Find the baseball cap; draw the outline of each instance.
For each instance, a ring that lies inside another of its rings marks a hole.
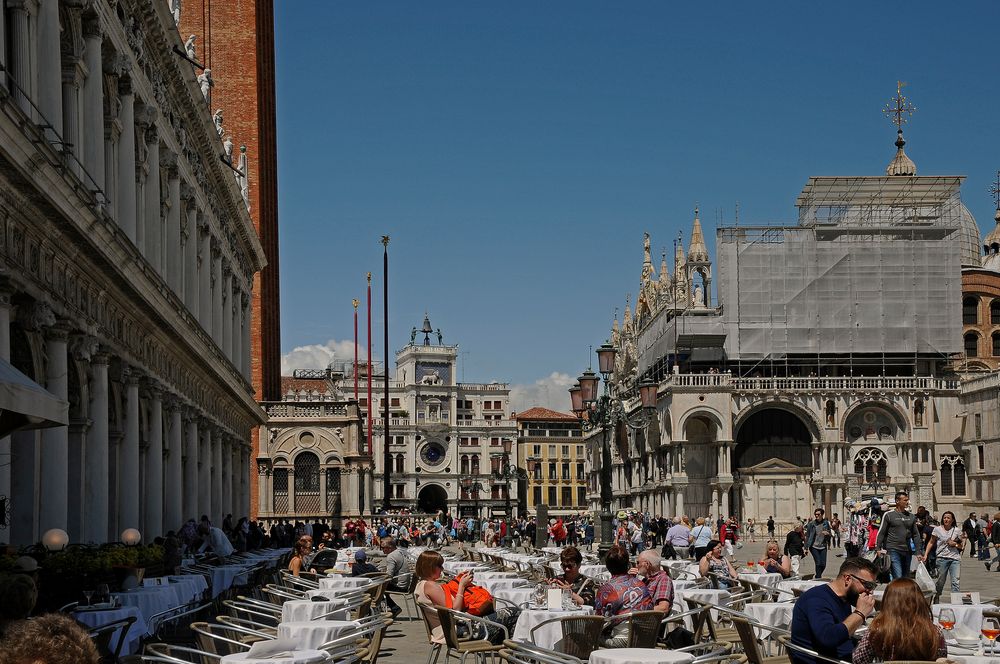
[[[366,561],[366,552],[362,550],[355,551],[354,557],[356,561],[361,562]]]

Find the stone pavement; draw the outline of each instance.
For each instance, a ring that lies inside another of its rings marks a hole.
[[[422,622],[418,619],[408,620],[404,614],[388,630],[379,659],[394,664],[423,664],[427,662],[430,649]],[[987,572],[982,562],[968,557],[968,549],[961,563],[961,589],[965,591],[979,591],[984,600],[1000,597],[1000,572]],[[758,538],[755,543],[746,542],[743,548],[736,551],[736,560],[743,563],[749,560],[758,560],[763,556],[765,545],[764,538]],[[828,558],[826,577],[834,575],[843,561],[843,549],[831,552]],[[800,567],[800,574],[814,573],[814,566],[811,558],[805,558]],[[443,655],[438,662],[444,662]],[[458,552],[457,548],[451,550]]]

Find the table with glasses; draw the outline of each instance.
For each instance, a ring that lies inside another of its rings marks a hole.
[[[364,577],[353,577],[338,575],[332,576],[322,577],[318,579],[318,584],[320,589],[327,589],[358,588],[370,584],[372,579]]]
[[[115,608],[96,610],[90,610],[84,607],[73,612],[72,618],[89,628],[94,629],[130,617],[135,617],[136,621],[131,625],[125,636],[121,654],[133,654],[138,653],[142,637],[147,633],[147,622],[139,608],[134,606],[124,606]],[[116,644],[120,636],[121,627],[112,635],[111,643]]]
[[[935,622],[939,620],[940,613],[942,609],[952,609],[955,617],[956,625],[961,625],[978,634],[982,628],[983,612],[988,611],[992,612],[997,610],[998,606],[991,604],[975,604],[971,605],[959,604],[933,604],[932,611]]]
[[[588,615],[594,612],[593,607],[583,606],[569,610],[555,610],[528,608],[521,611],[511,638],[515,640],[533,641],[534,644],[548,649],[559,650],[559,644],[563,637],[561,626],[558,622],[552,622],[531,634],[533,628],[548,620],[576,615]]]
[[[203,598],[205,592],[208,588],[208,583],[205,577],[199,574],[184,574],[180,575],[171,575],[166,577],[171,585],[176,585],[179,598],[183,603],[198,602]]]
[[[498,588],[496,592],[491,593],[494,597],[508,601],[518,606],[533,601],[535,593],[535,586],[520,588]],[[503,608],[498,602],[497,608]]]
[[[747,603],[743,608],[743,612],[754,621],[766,625],[786,630],[790,628],[795,603],[789,602],[761,602],[759,603]],[[755,628],[758,639],[765,639],[769,637],[770,632],[761,628]]]
[[[294,640],[301,649],[317,649],[324,644],[350,632],[361,629],[359,623],[355,621],[321,620],[311,620],[313,621],[282,622],[277,626],[278,638]]]
[[[656,648],[619,648],[615,649],[602,649],[593,651],[589,658],[589,664],[685,664],[692,662],[694,658],[691,654]]]
[[[326,651],[314,649],[302,649],[289,652],[288,656],[257,658],[251,657],[248,652],[244,652],[223,656],[220,664],[315,664],[328,661],[330,657]]]
[[[331,620],[349,620],[349,611],[344,607],[348,604],[345,599],[335,599],[324,601],[309,600],[287,600],[282,605],[281,622],[302,622],[315,620],[322,617]]]
[[[776,586],[784,579],[780,573],[773,573],[745,570],[738,573],[738,577],[759,585],[770,586]]]
[[[146,622],[145,625],[147,633],[152,633],[155,629],[155,625],[151,622],[154,615],[182,606],[186,603],[181,601],[178,595],[177,586],[169,585],[161,585],[159,586],[139,587],[131,590],[112,594],[122,606],[133,606],[139,609]]]

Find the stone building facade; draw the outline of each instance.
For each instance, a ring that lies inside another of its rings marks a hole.
[[[576,416],[539,407],[534,407],[516,414],[518,430],[518,466],[528,472],[519,500],[526,506],[529,513],[534,513],[537,505],[546,504],[551,515],[566,516],[589,510],[587,495],[587,457],[582,439],[582,428]]]
[[[166,1],[100,0],[91,1],[0,1],[0,32],[8,41],[0,50],[5,69],[0,96],[0,255],[3,276],[0,303],[0,353],[24,373],[70,404],[70,426],[18,433],[0,442],[0,494],[10,497],[11,527],[0,537],[18,545],[35,541],[49,528],[64,528],[74,543],[117,540],[123,528],[138,527],[148,540],[203,513],[218,521],[227,513],[246,513],[249,491],[250,431],[264,420],[250,384],[251,288],[266,260],[247,211],[246,182],[218,159],[225,149],[194,67],[175,53],[185,46]]]
[[[597,429],[585,435],[593,464],[589,494],[596,509],[599,497],[599,445],[612,444],[614,508],[638,508],[656,514],[700,516],[730,514],[788,524],[820,505],[829,513],[841,511],[845,502],[907,489],[915,506],[960,511],[993,489],[969,491],[970,454],[981,455],[978,445],[969,446],[972,390],[954,370],[962,355],[961,305],[982,264],[978,225],[958,197],[961,178],[918,177],[898,135],[896,156],[883,177],[811,178],[798,199],[800,225],[720,228],[717,234],[718,306],[711,303],[712,264],[696,212],[688,250],[678,246],[672,271],[663,258],[658,276],[652,265],[647,237],[634,313],[627,300],[623,321],[614,320],[611,343],[618,349],[615,392],[634,416],[638,414],[637,382],[648,377],[659,384],[656,413],[646,428]],[[989,463],[996,451],[988,444],[977,467],[985,488],[996,469]],[[982,300],[976,304],[980,323],[991,305]]]

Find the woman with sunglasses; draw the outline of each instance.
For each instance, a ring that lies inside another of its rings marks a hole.
[[[706,577],[710,572],[716,576],[720,588],[725,589],[739,585],[737,572],[730,561],[723,554],[723,546],[719,540],[710,540],[707,547],[707,552],[698,564],[701,577]]]
[[[898,660],[932,661],[948,656],[944,637],[939,627],[933,623],[929,605],[917,583],[913,579],[902,578],[893,581],[887,586],[882,601],[881,609],[853,653],[853,664],[868,664]]]
[[[562,589],[569,589],[573,602],[578,606],[585,605],[594,606],[595,591],[593,581],[579,572],[582,561],[582,555],[576,547],[568,546],[561,551],[560,558],[560,565],[563,573],[550,580],[550,585]]]

